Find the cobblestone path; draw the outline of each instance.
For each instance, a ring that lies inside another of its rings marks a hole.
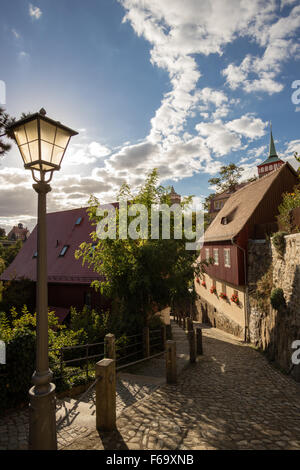
[[[163,354],[161,357],[155,358],[135,366],[125,369],[125,371],[117,374],[117,416],[119,416],[125,408],[147,397],[165,382],[165,360]],[[80,400],[72,398],[61,399],[57,400],[57,421],[58,447],[62,448],[69,444],[75,440],[83,437],[95,429],[95,391],[93,389]],[[21,411],[16,411],[4,417],[0,418],[0,450],[12,449],[28,449],[28,409]],[[186,337],[183,331],[176,325],[174,325],[173,334],[177,344],[177,349],[178,365],[181,370],[188,364],[188,345]]]
[[[240,342],[230,335],[215,329],[204,329],[203,334],[203,343],[204,355],[180,375],[177,385],[162,385],[146,398],[125,409],[117,420],[117,431],[109,434],[100,434],[95,430],[71,443],[64,449],[157,449],[161,450],[218,449],[300,449],[300,385],[270,366],[262,355],[250,347]]]

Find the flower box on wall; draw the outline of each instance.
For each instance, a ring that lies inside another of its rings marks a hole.
[[[227,299],[227,297],[226,293],[221,292],[220,295],[221,298],[225,300]]]
[[[210,292],[212,294],[216,294],[217,292],[215,287],[211,287]]]
[[[204,281],[202,281],[201,285],[206,288],[206,282]]]
[[[233,294],[231,298],[231,301],[235,303],[237,305],[239,305],[239,300],[238,295]]]

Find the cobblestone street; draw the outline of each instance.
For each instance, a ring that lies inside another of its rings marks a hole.
[[[261,354],[225,333],[215,329],[205,329],[203,333],[204,354],[195,365],[191,366],[181,374],[177,385],[162,386],[147,398],[126,409],[118,419],[116,433],[100,435],[95,431],[69,445],[65,449],[155,449],[159,450],[220,449],[300,449],[300,385],[271,367]]]
[[[181,371],[177,385],[164,385],[164,357],[149,361],[143,365],[130,370],[118,375],[117,415],[117,432],[99,435],[95,428],[94,392],[89,392],[84,399],[78,403],[74,399],[60,400],[58,406],[58,433],[59,449],[177,449],[300,449],[300,385],[271,366],[261,354],[228,334],[216,329],[203,329],[203,343],[204,355],[199,357],[196,364],[187,366],[187,342],[184,332],[174,323],[173,330],[178,346],[177,350],[178,364]],[[0,420],[0,449],[27,448],[27,436],[28,428],[27,413],[23,411]]]

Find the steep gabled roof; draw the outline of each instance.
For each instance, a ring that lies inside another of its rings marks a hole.
[[[48,282],[69,283],[89,283],[93,280],[102,278],[99,274],[93,272],[86,264],[82,267],[82,260],[76,260],[74,255],[80,244],[85,241],[91,242],[90,233],[96,229],[91,225],[85,208],[76,209],[51,213],[47,214],[47,244]],[[37,228],[36,226],[30,236],[12,263],[0,276],[0,280],[8,280],[22,278],[26,278],[36,281],[36,276],[37,258],[32,257],[37,250]],[[65,245],[69,246],[64,256],[58,256]],[[76,225],[76,221],[81,217],[81,222]]]
[[[274,181],[288,168],[296,177],[297,174],[290,164],[287,162],[280,167],[261,178],[248,184],[231,195],[210,225],[204,235],[204,242],[221,241],[230,240],[239,234],[264,197]],[[227,224],[222,224],[221,222],[223,218],[227,218]]]

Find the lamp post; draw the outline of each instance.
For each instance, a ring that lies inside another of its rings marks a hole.
[[[51,383],[52,373],[49,368],[48,349],[48,296],[47,273],[47,240],[46,217],[46,195],[51,189],[49,184],[53,175],[53,171],[60,169],[61,163],[71,137],[78,133],[45,116],[47,112],[42,108],[38,113],[33,114],[12,124],[7,131],[16,141],[23,160],[25,169],[30,169],[35,183],[33,187],[38,195],[37,249],[37,284],[36,289],[37,295],[36,358],[36,369],[32,377],[33,386],[29,390],[30,405],[29,410],[29,448],[35,450],[53,450],[57,449],[56,428],[55,397],[55,385]]]

